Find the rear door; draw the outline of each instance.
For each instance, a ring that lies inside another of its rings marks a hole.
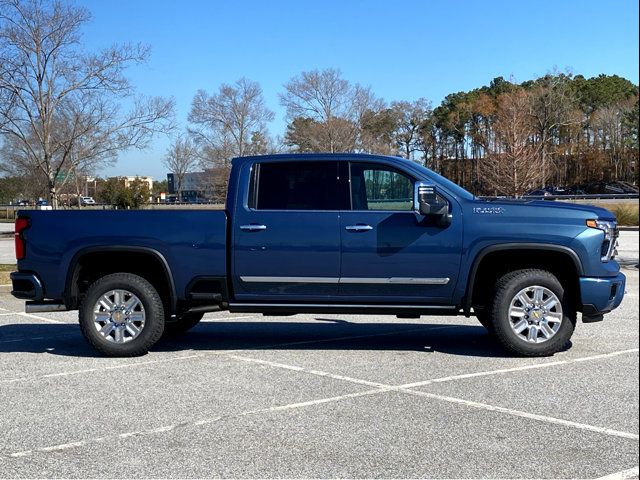
[[[438,226],[434,218],[424,217],[413,212],[413,185],[416,178],[392,166],[381,163],[350,162],[350,182],[351,210],[341,212],[340,230],[342,247],[341,258],[341,273],[339,293],[343,301],[358,303],[398,302],[421,303],[446,303],[450,302],[460,266],[462,235],[462,220],[458,204],[453,198],[446,198],[453,216],[451,224],[445,227]]]
[[[339,211],[340,205],[338,161],[267,161],[253,165],[250,177],[250,191],[245,205],[238,204],[233,223],[234,250],[233,283],[235,296],[238,300],[254,302],[295,301],[321,301],[337,294],[339,274],[340,252]]]

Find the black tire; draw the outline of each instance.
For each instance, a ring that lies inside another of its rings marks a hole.
[[[194,313],[187,313],[183,314],[180,318],[175,321],[165,323],[164,336],[166,337],[177,336],[182,334],[194,327],[200,322],[204,315],[204,312]]]
[[[495,330],[493,326],[492,318],[491,317],[490,310],[487,309],[477,310],[474,309],[474,312],[478,320],[491,336],[495,336]]]
[[[130,273],[116,273],[102,277],[89,287],[79,308],[79,320],[82,333],[90,344],[97,350],[107,356],[120,357],[127,357],[144,355],[161,338],[164,328],[164,308],[163,303],[157,291],[148,281],[141,277]],[[100,298],[112,290],[118,289],[127,291],[137,296],[144,309],[145,318],[143,327],[138,335],[125,343],[115,343],[99,333],[95,326],[93,310]]]
[[[521,356],[534,357],[549,356],[567,348],[574,330],[576,322],[576,310],[571,298],[565,295],[565,290],[556,277],[548,271],[536,269],[525,269],[511,272],[500,278],[496,284],[494,297],[490,310],[490,317],[493,331],[497,340],[507,351]],[[509,309],[512,301],[521,290],[533,286],[539,286],[550,290],[560,301],[562,309],[562,320],[556,333],[547,340],[539,343],[532,343],[520,337],[512,328],[509,313]]]

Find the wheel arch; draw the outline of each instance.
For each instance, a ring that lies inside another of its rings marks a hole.
[[[70,262],[66,274],[64,295],[65,303],[70,309],[77,308],[79,301],[79,297],[82,293],[80,287],[79,282],[84,260],[88,258],[96,258],[102,256],[113,257],[117,254],[130,256],[134,255],[147,260],[151,260],[158,270],[162,272],[164,278],[164,282],[157,278],[146,278],[156,287],[160,285],[166,287],[169,298],[166,306],[170,308],[171,313],[176,313],[178,301],[174,279],[170,266],[164,255],[157,250],[149,247],[120,245],[111,245],[107,246],[96,246],[84,248],[75,253]],[[126,268],[118,271],[125,271],[129,273],[140,274],[140,270],[135,268]],[[115,273],[111,267],[106,273]]]
[[[463,302],[463,306],[464,314],[469,316],[472,308],[477,278],[484,260],[488,259],[490,255],[521,253],[525,251],[536,253],[540,256],[546,255],[550,258],[554,256],[557,258],[562,258],[575,269],[576,281],[576,285],[578,285],[578,277],[584,274],[582,263],[577,253],[569,247],[558,245],[539,243],[505,243],[489,246],[484,248],[475,256],[469,276],[467,280],[467,286]],[[522,264],[531,264],[532,260],[530,260]]]

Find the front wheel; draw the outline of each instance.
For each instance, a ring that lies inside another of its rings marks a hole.
[[[566,348],[574,331],[576,320],[576,313],[573,303],[556,277],[548,271],[533,269],[528,269],[510,272],[498,280],[491,310],[491,324],[497,340],[509,351],[524,356],[549,356]]]
[[[83,334],[90,344],[100,352],[108,356],[121,357],[137,356],[145,354],[161,338],[164,327],[164,310],[163,303],[157,291],[145,278],[129,273],[116,273],[102,277],[89,287],[79,308],[79,322]]]

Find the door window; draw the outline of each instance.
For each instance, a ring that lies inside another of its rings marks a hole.
[[[301,161],[299,162],[269,162],[255,165],[255,175],[252,180],[251,197],[248,202],[250,206],[258,210],[321,210],[340,210],[340,202],[338,174],[338,162],[326,161]]]
[[[375,164],[351,163],[350,177],[352,210],[402,211],[413,211],[413,181],[407,176],[387,166]]]

